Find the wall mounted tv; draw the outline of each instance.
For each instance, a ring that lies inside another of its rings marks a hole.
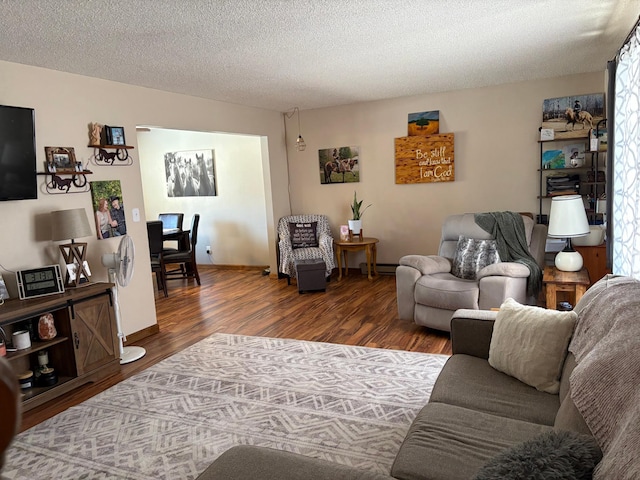
[[[35,140],[35,125],[34,110],[30,108],[7,106],[0,105],[0,201],[32,199],[36,199],[38,191],[37,186]]]

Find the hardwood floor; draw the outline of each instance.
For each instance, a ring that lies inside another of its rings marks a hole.
[[[134,343],[147,349],[146,356],[135,362],[122,366],[119,373],[101,381],[81,387],[67,395],[23,414],[22,431],[27,429],[66,409],[87,399],[142,370],[214,333],[223,333],[286,338],[433,353],[451,354],[449,335],[397,319],[395,284],[395,275],[382,275],[371,281],[354,269],[339,282],[334,277],[328,285],[326,293],[319,292],[299,294],[294,280],[290,286],[285,279],[278,280],[263,275],[257,270],[221,269],[203,266],[199,268],[202,284],[199,288],[193,280],[171,280],[169,284],[169,299],[156,291],[156,309],[160,332]]]

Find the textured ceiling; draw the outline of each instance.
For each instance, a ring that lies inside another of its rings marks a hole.
[[[203,0],[0,0],[0,60],[27,64],[173,92],[280,111],[296,106],[306,109],[458,89],[602,70],[618,49],[640,14],[640,0]]]

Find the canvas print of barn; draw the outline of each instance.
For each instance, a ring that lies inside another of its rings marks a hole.
[[[217,194],[215,171],[214,150],[194,150],[192,151],[168,152],[164,155],[167,195],[173,197],[216,196]]]
[[[546,99],[543,103],[543,115],[541,127],[545,129],[554,129],[554,139],[577,138],[588,138],[590,129],[596,128],[599,121],[603,119],[605,115],[604,94],[600,93],[598,94],[578,95]]]
[[[359,146],[347,146],[345,147],[335,147],[319,150],[319,163],[321,184],[340,183],[350,183],[359,182],[360,178],[359,174],[360,170]]]

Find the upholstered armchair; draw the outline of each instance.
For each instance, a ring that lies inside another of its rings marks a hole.
[[[442,331],[450,331],[450,319],[457,308],[486,310],[499,307],[505,299],[510,297],[522,304],[536,304],[537,290],[528,287],[540,285],[540,273],[544,266],[544,255],[547,232],[547,226],[535,224],[531,217],[507,212],[512,215],[505,217],[516,222],[521,216],[525,232],[519,231],[522,241],[520,247],[528,257],[520,261],[501,261],[496,236],[477,225],[474,213],[446,217],[443,225],[438,255],[409,255],[402,257],[396,270],[397,301],[399,318]],[[537,278],[530,278],[531,273],[536,272]],[[510,260],[509,255],[502,254]]]
[[[278,236],[279,264],[278,268],[279,276],[290,277],[296,278],[295,260],[320,258],[325,262],[326,268],[326,276],[329,277],[334,267],[333,239],[329,225],[328,218],[324,215],[308,214],[310,215],[295,215],[282,217],[279,221],[278,226]],[[299,243],[294,245],[291,238],[292,230],[296,224],[315,224],[315,242],[312,242],[308,245]]]

